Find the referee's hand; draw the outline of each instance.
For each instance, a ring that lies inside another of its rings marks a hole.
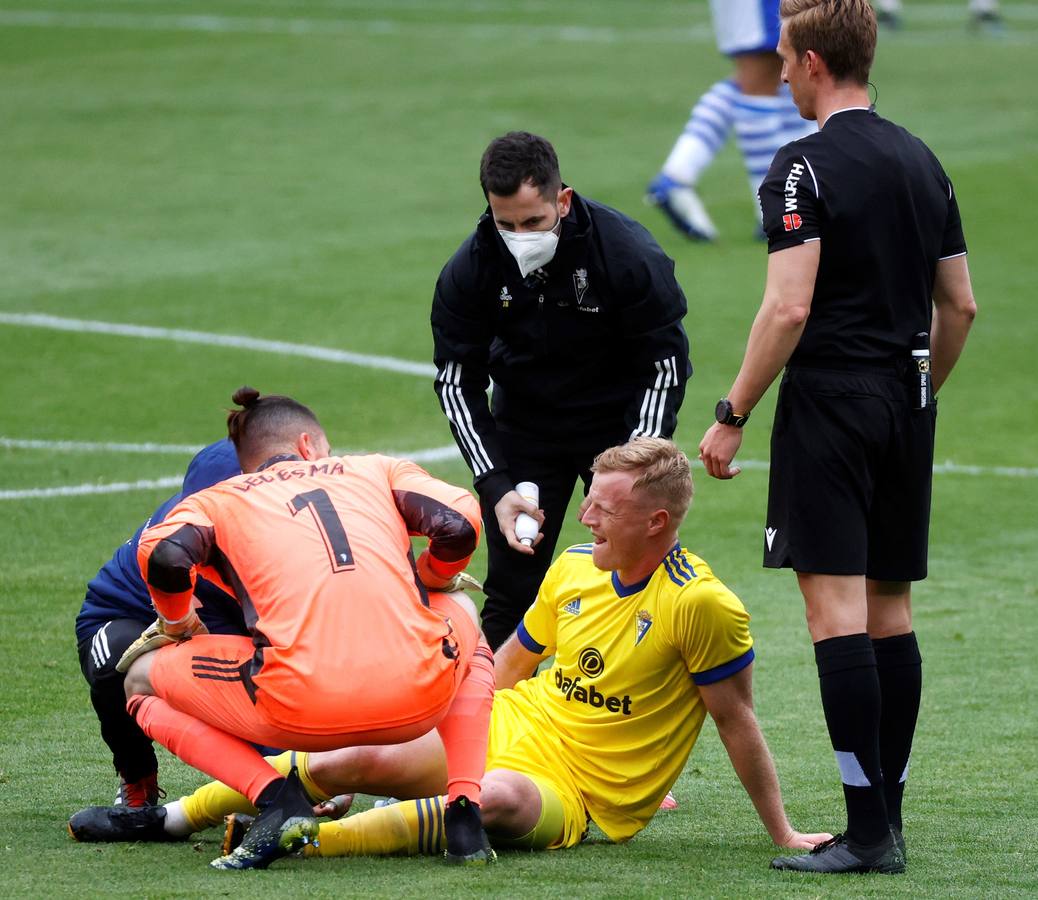
[[[742,469],[738,466],[732,466],[731,464],[741,444],[743,432],[737,427],[715,423],[706,432],[699,446],[699,457],[710,476],[720,479],[729,479],[739,474]]]

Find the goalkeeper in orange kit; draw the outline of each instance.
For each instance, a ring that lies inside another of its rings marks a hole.
[[[141,537],[137,558],[160,618],[124,656],[128,708],[144,731],[189,764],[239,790],[259,808],[259,816],[238,850],[213,862],[216,868],[259,868],[309,842],[317,833],[317,822],[294,767],[286,777],[269,765],[250,743],[310,750],[405,742],[436,728],[446,749],[449,786],[445,825],[449,861],[483,863],[492,858],[480,821],[479,804],[493,685],[492,656],[471,616],[451,596],[426,589],[447,587],[468,562],[479,540],[479,506],[468,492],[433,478],[412,463],[379,456],[331,457],[327,438],[312,411],[296,401],[241,388],[233,399],[244,408],[230,412],[227,425],[244,473],[187,498]],[[190,604],[197,572],[227,589],[242,605],[250,637],[205,634]],[[72,818],[72,834],[95,817],[113,814],[104,808],[91,808]],[[410,534],[428,536],[429,546],[415,561],[410,548]]]

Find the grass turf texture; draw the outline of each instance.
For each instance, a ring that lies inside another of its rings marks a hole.
[[[486,140],[512,127],[543,132],[557,144],[565,178],[580,191],[641,218],[675,259],[687,296],[696,375],[688,390],[679,439],[691,454],[737,367],[763,282],[765,250],[751,239],[753,207],[731,145],[702,180],[702,194],[724,237],[714,248],[688,245],[640,200],[698,93],[728,70],[711,43],[706,5],[681,2],[312,2],[54,2],[31,4],[0,2],[0,171],[0,313],[41,312],[59,316],[247,335],[427,361],[428,303],[436,273],[483,209],[475,171]],[[898,879],[801,879],[767,871],[771,848],[709,723],[676,789],[681,804],[624,847],[592,843],[562,854],[505,855],[490,872],[450,871],[434,859],[287,861],[255,877],[211,872],[217,834],[194,845],[74,845],[63,831],[66,817],[80,806],[110,801],[115,785],[75,657],[71,627],[86,581],[164,496],[162,491],[0,502],[0,654],[9,677],[1,706],[0,828],[4,894],[66,896],[339,895],[347,888],[378,896],[912,895],[925,897],[1034,895],[1036,846],[1034,605],[1038,446],[1033,347],[1036,336],[1027,212],[1038,202],[1038,115],[1027,99],[1038,76],[1038,6],[1004,2],[1009,29],[1001,40],[967,35],[965,3],[908,5],[904,31],[883,36],[874,72],[882,113],[910,127],[934,147],[957,186],[981,314],[965,357],[941,399],[938,458],[963,465],[1030,467],[1032,477],[936,475],[930,577],[915,593],[926,690],[907,800],[910,873]],[[414,450],[451,443],[427,378],[263,353],[0,324],[0,437],[200,445],[218,436],[230,392],[242,382],[296,395],[319,410],[336,448]],[[682,536],[744,599],[754,618],[757,710],[776,758],[792,819],[800,828],[840,829],[839,780],[824,731],[810,649],[793,577],[759,569],[766,474],[752,469],[727,485],[699,477],[696,504]],[[0,449],[4,490],[159,478],[181,472],[188,456]],[[772,392],[748,426],[743,457],[766,460]],[[161,751],[162,782],[173,797],[196,786],[199,776]],[[443,478],[469,482],[460,461],[428,466]],[[571,516],[563,541],[584,537]]]

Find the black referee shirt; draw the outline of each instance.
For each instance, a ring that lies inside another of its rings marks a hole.
[[[810,315],[790,364],[836,360],[877,364],[908,358],[913,334],[930,330],[933,286],[937,261],[967,252],[953,188],[938,160],[924,143],[904,129],[866,109],[856,108],[834,112],[818,132],[785,146],[776,155],[758,194],[770,253],[810,241],[821,241],[820,260]]]

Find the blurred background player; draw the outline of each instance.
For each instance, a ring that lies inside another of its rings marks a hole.
[[[781,62],[775,50],[779,35],[779,0],[711,0],[717,48],[733,60],[734,77],[715,83],[694,105],[689,119],[658,174],[648,186],[646,200],[660,208],[677,229],[693,240],[713,241],[719,234],[696,190],[696,184],[734,130],[748,177],[755,209],[757,205],[756,193],[778,148],[815,130],[815,124],[803,121],[792,101],[787,87],[780,82]]]
[[[972,27],[980,29],[998,30],[1004,27],[998,0],[968,0],[968,10]],[[873,0],[879,23],[888,27],[896,29],[900,27],[903,8],[902,0]]]
[[[157,761],[152,743],[125,709],[124,676],[115,666],[124,652],[155,619],[155,612],[137,561],[138,544],[144,528],[159,522],[184,497],[241,472],[234,446],[228,438],[205,447],[190,462],[180,491],[164,501],[127,542],[122,545],[89,583],[75,626],[81,669],[90,689],[90,698],[100,724],[102,738],[111,750],[114,765],[121,779],[115,803],[135,807],[157,803],[161,795],[157,779]],[[220,634],[246,634],[243,612],[233,597],[201,577],[195,587],[196,610],[209,632]]]
[[[708,712],[713,719],[733,765],[774,843],[807,849],[830,835],[797,833],[786,818],[775,769],[753,711],[751,677],[754,654],[745,608],[700,559],[679,545],[677,531],[693,496],[688,459],[671,441],[641,437],[599,455],[583,519],[594,540],[565,550],[549,571],[537,599],[497,657],[497,690],[492,711],[483,800],[484,823],[497,845],[544,850],[575,846],[584,838],[590,816],[614,842],[631,838],[648,823],[665,793],[683,768]],[[326,791],[365,791],[420,799],[379,808],[320,829],[320,856],[441,852],[445,767],[441,742],[431,733],[408,745],[300,754],[300,767]],[[242,797],[215,783],[174,805],[187,811],[180,829],[168,828],[162,810],[148,809],[146,840],[166,839],[218,824],[226,813],[248,808]],[[143,835],[107,822],[90,837],[96,840],[134,840]],[[554,665],[532,678],[528,677],[538,663],[554,653]]]
[[[531,603],[552,560],[564,517],[578,477],[586,489],[591,479],[590,464],[601,450],[637,435],[671,436],[692,370],[683,322],[688,303],[674,276],[674,264],[644,227],[614,209],[583,197],[562,183],[556,151],[544,137],[514,131],[491,142],[481,159],[480,182],[489,205],[474,230],[442,270],[436,285],[431,317],[436,369],[435,389],[455,439],[472,472],[483,510],[488,560],[482,621],[488,642],[495,650],[512,632]],[[535,547],[523,546],[515,536],[516,516],[522,511],[541,520],[543,537]],[[540,486],[540,510],[514,489],[524,480]],[[493,382],[493,395],[488,407],[487,388]]]
[[[141,537],[137,556],[160,620],[123,657],[128,705],[143,730],[189,764],[238,788],[261,812],[237,851],[212,863],[217,869],[262,868],[317,834],[312,809],[295,768],[284,778],[248,742],[315,750],[360,744],[408,742],[436,726],[443,739],[449,773],[450,800],[445,819],[449,861],[486,863],[491,857],[480,823],[478,805],[493,684],[492,656],[469,613],[448,595],[425,590],[448,587],[476,549],[479,533],[478,506],[470,493],[433,478],[412,463],[379,456],[331,457],[327,437],[312,411],[292,399],[241,388],[233,399],[244,408],[230,413],[227,426],[244,474],[187,497]],[[199,571],[231,589],[243,608],[251,637],[204,634],[190,600]],[[428,536],[429,545],[416,562],[411,553],[410,534]],[[69,822],[74,837],[79,823],[109,812],[93,807]]]

